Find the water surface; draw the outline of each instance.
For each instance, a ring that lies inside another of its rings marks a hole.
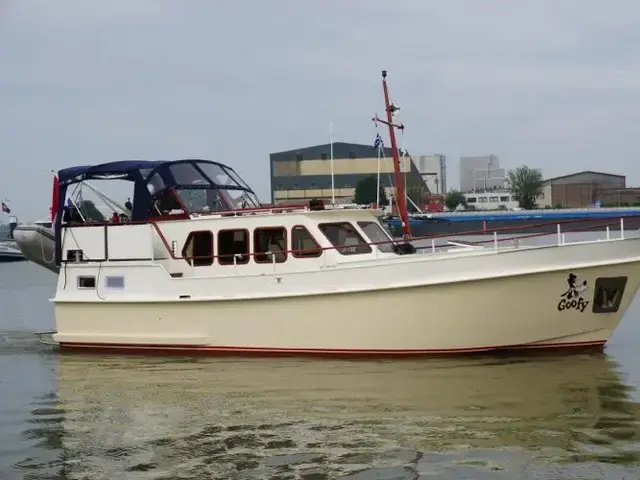
[[[53,293],[56,276],[31,263],[0,264],[0,479],[179,479],[183,478],[276,479],[555,478],[615,479],[640,478],[639,395],[636,387],[640,379],[640,303],[635,301],[604,354],[563,356],[489,357],[411,360],[353,361],[301,359],[178,358],[64,354],[38,343],[32,332],[53,328],[52,309],[48,299]]]

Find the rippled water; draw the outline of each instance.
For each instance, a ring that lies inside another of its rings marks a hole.
[[[640,379],[640,328],[637,324],[640,302],[635,302],[604,354],[566,356],[488,357],[413,360],[349,361],[298,359],[240,359],[59,355],[55,349],[38,343],[32,332],[53,327],[49,297],[53,292],[55,276],[29,263],[0,265],[0,479],[173,479],[190,478],[243,479],[283,479],[550,478],[640,478],[640,396],[634,387]]]

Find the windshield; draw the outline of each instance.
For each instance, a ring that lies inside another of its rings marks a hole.
[[[228,174],[226,170],[221,166],[216,164],[204,163],[197,163],[197,165],[211,181],[220,186],[240,186],[244,187]]]
[[[171,188],[189,213],[205,213],[229,211],[243,209],[260,208],[260,203],[256,196],[242,179],[231,169],[220,164],[201,161],[183,161],[161,166],[156,173],[151,174],[147,181],[147,188],[153,197],[165,190]]]
[[[206,185],[210,185],[210,182],[190,163],[178,163],[170,166],[170,171],[174,178],[177,185],[185,186]]]
[[[254,195],[243,190],[228,190],[224,189],[218,190],[214,188],[208,189],[183,189],[177,188],[176,192],[189,213],[201,213],[222,212],[246,208],[256,208],[259,206],[256,201]]]
[[[228,209],[225,203],[221,197],[220,192],[215,189],[176,189],[176,193],[189,213],[206,213],[227,211]]]
[[[242,190],[220,190],[221,194],[226,197],[226,199],[231,209],[244,209],[259,208],[260,205],[256,196],[252,193]]]

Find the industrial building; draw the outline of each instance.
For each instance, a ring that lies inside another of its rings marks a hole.
[[[430,155],[423,155],[411,156],[413,157],[419,172],[422,178],[426,184],[429,190],[433,194],[446,194],[447,190],[446,156],[441,154],[432,154]]]
[[[504,188],[506,177],[505,170],[500,168],[498,155],[489,154],[480,156],[464,156],[460,157],[460,166],[459,170],[460,180],[460,191],[465,192],[471,192],[493,190]]]
[[[543,200],[539,206],[544,207],[579,208],[584,208],[597,206],[603,203],[615,203],[619,204],[623,202],[632,203],[638,201],[638,194],[634,193],[637,189],[626,189],[626,176],[592,171],[583,171],[576,173],[547,179],[543,183]]]
[[[355,195],[355,188],[359,181],[371,175],[377,176],[379,162],[380,172],[380,182],[389,196],[395,192],[393,185],[393,167],[392,152],[390,148],[383,148],[384,155],[378,163],[377,149],[369,145],[338,142],[301,148],[270,154],[271,203],[296,203],[316,198],[330,201],[332,197],[332,162],[333,166],[334,197],[337,203],[351,203]],[[407,184],[423,181],[420,171],[409,157],[405,156],[401,164],[401,170],[405,175]],[[333,146],[333,163],[331,159],[331,150]]]

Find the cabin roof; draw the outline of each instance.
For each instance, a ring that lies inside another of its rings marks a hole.
[[[117,161],[94,165],[75,166],[59,170],[58,174],[58,178],[61,183],[66,183],[74,180],[79,181],[94,178],[116,175],[122,175],[124,180],[134,180],[134,173],[144,169],[152,169],[166,161],[127,160],[123,161]]]
[[[122,180],[135,181],[139,173],[143,179],[149,173],[161,165],[166,166],[182,163],[192,163],[194,162],[217,165],[224,168],[225,170],[235,172],[232,168],[219,162],[201,159],[180,159],[178,160],[126,160],[109,162],[95,165],[88,165],[69,167],[58,171],[58,181],[62,184],[69,184],[94,179],[99,179],[107,177],[115,177]]]

